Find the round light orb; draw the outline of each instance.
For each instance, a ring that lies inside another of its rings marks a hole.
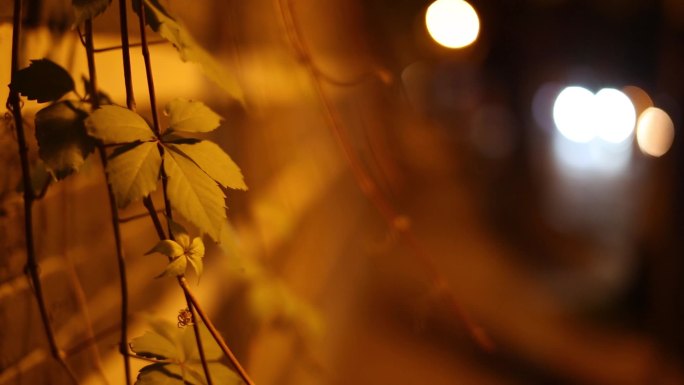
[[[602,139],[611,143],[621,143],[630,138],[634,130],[636,119],[636,111],[632,102],[628,96],[619,90],[611,88],[603,88],[595,96],[595,107],[597,135]]]
[[[466,47],[474,42],[478,37],[480,26],[479,18],[475,10],[468,2],[461,0],[435,0],[428,8],[426,12],[425,19],[427,29],[430,35],[436,42],[445,47],[454,49]]]
[[[670,148],[673,142],[675,133],[673,121],[667,113],[661,109],[654,107],[648,107],[639,117],[636,132],[637,142],[641,151],[646,154],[655,157],[659,157],[665,154]]]
[[[556,98],[553,108],[553,119],[557,129],[568,140],[579,143],[585,143],[591,141],[596,135],[595,102],[595,98],[593,93],[585,88],[577,86],[571,86],[563,89]]]

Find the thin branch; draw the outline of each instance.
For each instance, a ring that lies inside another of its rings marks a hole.
[[[130,216],[129,217],[119,218],[119,223],[121,224],[145,218],[149,216],[149,213],[145,212],[146,213],[142,213]],[[157,210],[157,213],[163,213],[163,211],[161,210]]]
[[[298,24],[290,0],[277,0],[288,39],[297,57],[310,73],[313,86],[321,102],[325,117],[332,132],[359,187],[367,198],[376,208],[389,227],[398,232],[406,245],[426,271],[432,282],[439,290],[462,323],[475,343],[485,351],[492,351],[495,347],[494,343],[481,326],[476,323],[457,301],[453,292],[448,286],[446,278],[439,272],[433,258],[426,253],[410,227],[398,225],[403,217],[400,213],[384,195],[364,166],[362,161],[354,149],[347,132],[336,116],[333,104],[327,96],[323,87],[324,82],[335,84],[330,77],[324,76],[322,72],[316,65]]]
[[[119,0],[120,31],[121,41],[121,45],[124,74],[126,97],[126,103],[129,110],[136,111],[136,106],[133,89],[132,80],[131,61],[130,56],[129,41],[126,0]]]
[[[148,86],[148,92],[150,101],[150,105],[153,119],[153,129],[156,135],[160,137],[161,133],[157,109],[156,99],[156,95],[152,70],[151,59],[148,46],[146,30],[146,15],[144,1],[142,0],[138,2],[138,10],[137,8],[139,23],[140,33],[142,53],[144,61],[146,73],[146,77]]]
[[[98,54],[99,53],[107,52],[116,50],[120,50],[124,47],[121,45],[114,45],[116,46],[111,46],[107,47],[99,48],[94,49],[94,53]],[[148,42],[148,45],[159,45],[168,43],[168,41],[166,40],[156,40]],[[141,42],[137,43],[131,43],[130,42],[129,47],[137,47],[142,46]]]
[[[167,238],[160,220],[159,221],[158,211],[155,207],[153,201],[149,195],[143,198],[143,203],[147,210],[152,221],[158,236],[160,240],[166,239]]]
[[[223,338],[209,318],[204,312],[190,290],[184,277],[180,276],[177,281],[185,294],[188,309],[193,313],[193,318],[196,311],[223,351],[233,364],[244,381],[249,385],[254,384],[226,344]],[[145,27],[145,10],[144,1],[139,1],[137,10],[140,29],[140,37],[142,45],[142,52],[145,63],[145,72],[147,76],[147,83],[150,100],[150,107],[152,111],[153,130],[157,136],[161,135],[154,84],[152,73],[152,67],[149,50],[147,44],[147,35]],[[171,230],[171,222],[173,213],[167,192],[167,185],[168,179],[164,169],[163,157],[165,149],[159,145],[159,152],[162,157],[161,173],[162,185],[162,190],[164,198],[164,211],[166,215],[169,239],[174,239]],[[160,239],[166,239],[164,231],[151,198],[147,196],[142,200],[153,222]],[[198,349],[207,383],[211,385],[211,379],[205,358],[199,331],[199,326],[196,321],[193,326]]]
[[[58,347],[54,331],[51,325],[41,283],[34,241],[32,210],[35,194],[31,181],[30,168],[28,156],[28,147],[26,141],[21,110],[21,102],[18,91],[11,86],[7,102],[7,106],[13,115],[18,145],[18,150],[20,158],[24,196],[24,227],[27,258],[27,268],[36,296],[42,323],[49,343],[51,354],[65,370],[73,383],[77,385],[78,381],[74,373],[66,363],[64,352]],[[15,0],[13,14],[13,28],[11,58],[11,74],[10,78],[13,82],[19,69],[19,55],[22,14],[22,0]]]
[[[152,73],[151,59],[148,46],[145,21],[146,15],[144,3],[142,0],[138,2],[137,14],[138,13],[142,53],[144,61],[148,86],[148,91],[153,119],[153,129],[158,138],[161,134],[161,129],[159,123],[153,74]],[[161,175],[166,216],[167,220],[167,229],[169,238],[174,240],[174,235],[171,230],[172,210],[168,196],[167,190],[168,180],[164,166],[164,146],[158,145],[159,152],[162,159],[161,170]],[[199,325],[195,322],[193,326],[196,342],[203,368],[204,374],[208,384],[212,385],[210,373],[206,361],[201,339]],[[188,309],[194,314],[193,307],[198,307],[191,300],[184,289],[186,296],[186,301]],[[147,210],[151,213],[154,211],[156,217],[156,210]],[[184,279],[183,277],[179,277],[179,283]]]
[[[188,295],[188,293],[184,291],[184,293],[189,312],[191,312],[193,321],[193,328],[196,340],[201,363],[207,380],[207,385],[213,385],[213,382],[211,378],[201,338],[200,331],[198,323],[194,321],[196,318],[196,313],[191,299]]]
[[[229,359],[232,365],[233,365],[244,382],[249,385],[254,385],[254,383],[231,350],[228,346],[223,338],[216,328],[211,320],[201,307],[197,299],[190,289],[186,279],[183,277],[179,277],[178,282],[184,291],[187,298],[189,298],[195,309],[220,347],[223,352]]]
[[[100,53],[123,49],[125,45],[116,45],[107,47],[99,48],[93,48],[93,53],[97,54]],[[81,32],[80,27],[76,27],[76,31],[79,37],[81,44],[85,47],[87,46],[86,39],[83,33]],[[160,40],[156,40],[148,42],[147,45],[157,45],[169,43],[168,41],[163,39],[158,39]],[[129,43],[127,47],[139,47],[144,45],[141,41],[137,43]]]
[[[207,327],[215,341],[217,342],[223,352],[229,359],[245,383],[249,385],[255,385],[230,349],[221,335],[218,331],[209,317],[202,309],[198,301],[190,289],[185,278],[186,277],[178,277],[178,282],[184,292],[186,299],[188,309],[193,309],[193,320],[196,312]],[[148,195],[143,201],[154,224],[160,239],[166,239],[164,231],[151,198]],[[202,340],[198,339],[198,331],[195,331],[198,342],[198,350]],[[194,321],[194,327],[199,323]],[[201,351],[201,357],[205,354]]]
[[[114,237],[120,285],[121,304],[120,315],[121,331],[119,345],[119,351],[123,358],[126,382],[127,385],[132,384],[130,362],[127,349],[128,333],[128,310],[129,306],[128,291],[125,257],[123,251],[118,211],[114,194],[111,184],[109,182],[105,172],[105,182],[107,186],[108,199],[110,208],[111,223]],[[85,21],[85,44],[89,75],[90,92],[93,109],[99,108],[99,104],[97,84],[97,78],[93,48],[94,48],[92,18]],[[103,169],[107,169],[108,162],[105,149],[102,145],[98,145],[98,150]]]

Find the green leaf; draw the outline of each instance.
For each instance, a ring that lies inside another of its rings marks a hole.
[[[97,16],[106,10],[111,2],[111,0],[72,0],[72,4],[74,8],[75,14],[75,20],[74,25],[77,26],[86,20],[93,18]]]
[[[184,248],[179,244],[175,241],[171,240],[161,240],[149,251],[144,255],[148,255],[152,253],[157,252],[167,256],[171,258],[175,258],[184,254],[185,252]]]
[[[156,322],[152,324],[153,331],[146,331],[143,336],[132,340],[131,349],[138,354],[150,357],[165,359],[169,362],[151,364],[141,369],[136,384],[150,385],[165,384],[183,384],[183,380],[187,383],[197,385],[205,385],[206,381],[197,349],[193,327],[189,326],[181,328],[167,322]],[[212,380],[214,384],[229,385],[243,384],[238,375],[218,360],[223,359],[223,353],[204,324],[199,321],[200,335]]]
[[[203,272],[203,259],[205,251],[204,245],[201,238],[197,237],[192,240],[187,257],[196,273],[199,279]]]
[[[115,152],[108,162],[107,169],[108,180],[112,187],[118,206],[121,208],[125,207],[132,202],[138,200],[156,190],[161,164],[161,157],[156,143],[152,142],[131,144],[130,148],[122,152]],[[127,148],[123,146],[119,148]]]
[[[248,190],[239,167],[235,163],[220,147],[214,143],[209,141],[201,141],[194,144],[169,144],[169,148],[189,158],[195,163],[214,180],[225,188],[230,188],[244,190]]]
[[[218,361],[225,356],[217,342],[213,338],[207,327],[200,321],[199,325],[200,331],[200,337],[203,343],[203,347],[206,360],[210,362],[213,361]],[[183,354],[188,360],[187,362],[192,363],[192,361],[199,361],[199,354],[197,350],[196,339],[193,331],[192,333],[184,333],[182,339]],[[191,329],[190,327],[185,329]]]
[[[36,113],[35,122],[36,128],[35,132],[39,147],[39,155],[45,164],[48,171],[57,179],[62,179],[79,169],[84,162],[86,157],[93,151],[95,142],[86,133],[84,121],[88,113],[78,108],[76,104],[69,101],[65,101],[52,104]]]
[[[202,261],[205,251],[204,245],[200,237],[195,237],[191,242],[189,237],[185,232],[175,233],[176,240],[163,240],[158,243],[145,255],[157,252],[165,255],[173,260],[166,269],[160,276],[177,276],[185,274],[188,260],[199,277],[201,276],[203,267]]]
[[[218,240],[221,228],[226,218],[223,192],[217,184],[192,161],[177,153],[165,150],[164,157],[164,169],[168,178],[167,193],[172,206],[176,210],[185,218],[196,226],[201,232],[209,234],[214,240]]]
[[[175,369],[179,369],[178,365],[156,363],[143,367],[139,373],[135,385],[185,385],[182,376],[178,375]],[[168,369],[174,369],[173,371]]]
[[[41,59],[37,60],[32,60],[28,68],[18,70],[9,87],[25,96],[30,100],[35,100],[40,103],[58,100],[67,93],[75,89],[75,85],[73,80],[69,73],[62,67],[48,59]]]
[[[95,110],[86,121],[86,127],[90,135],[100,140],[106,144],[118,144],[129,143],[139,141],[148,141],[156,138],[153,132],[145,120],[138,114],[128,109],[114,105],[107,105]]]
[[[187,268],[187,264],[188,258],[185,256],[180,256],[171,261],[166,267],[164,271],[157,277],[161,277],[166,276],[171,277],[175,277],[184,275]]]
[[[211,377],[213,383],[217,384],[232,385],[240,385],[244,383],[237,373],[231,370],[226,366],[220,363],[213,363],[209,362],[208,365]],[[201,368],[201,363],[197,364],[191,364],[190,367],[194,368],[198,366]]]
[[[239,385],[244,384],[238,375],[223,364],[219,363],[208,363],[208,367],[213,384],[230,385]],[[207,384],[201,362],[193,362],[185,365],[187,372],[186,377],[192,384],[201,385],[205,385]]]
[[[147,17],[148,23],[152,29],[174,45],[177,50],[182,61],[196,63],[200,65],[205,75],[213,81],[227,93],[239,101],[243,102],[243,92],[235,77],[231,75],[206,51],[200,46],[182,24],[174,18],[155,0],[143,0],[145,5],[145,12]],[[137,10],[136,6],[133,10]]]
[[[176,99],[166,104],[164,112],[169,118],[169,130],[191,132],[209,132],[219,127],[222,117],[201,102],[184,99]]]
[[[155,332],[147,331],[142,336],[133,339],[130,344],[131,350],[137,354],[146,357],[150,357],[160,359],[168,359],[175,358],[177,354],[177,348],[175,340],[167,335],[160,334]]]

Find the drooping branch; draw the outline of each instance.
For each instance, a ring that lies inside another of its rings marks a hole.
[[[177,278],[186,298],[187,306],[194,316],[196,310],[210,331],[213,337],[230,360],[240,376],[248,385],[255,385],[249,377],[214,326],[210,319],[202,310],[198,302],[189,289],[185,277],[181,276]],[[153,130],[157,136],[161,136],[161,129],[159,123],[151,61],[147,41],[144,1],[139,1],[137,11],[139,19],[140,35],[142,46],[142,54],[144,60],[151,108],[153,119]],[[164,202],[164,209],[167,220],[168,239],[174,238],[171,228],[171,223],[173,216],[173,212],[167,192],[168,181],[163,162],[164,150],[160,144],[159,149],[162,160],[161,168],[162,190]],[[200,335],[199,325],[196,321],[193,325],[197,346],[205,375],[208,385],[212,384],[210,373],[207,365]],[[147,196],[144,203],[152,219],[160,239],[166,239],[151,198]]]
[[[107,189],[111,223],[113,232],[119,277],[121,301],[120,318],[121,327],[120,332],[119,351],[123,358],[124,362],[125,377],[127,385],[131,385],[131,380],[130,360],[128,352],[128,312],[129,306],[127,276],[126,271],[126,263],[123,251],[118,211],[115,198],[112,187],[105,174],[105,181]],[[93,30],[92,19],[85,20],[85,45],[89,74],[90,96],[93,109],[99,108],[99,99],[97,83],[97,77],[94,54]],[[103,169],[106,170],[108,163],[106,151],[102,145],[98,145],[98,151]]]
[[[30,168],[28,154],[28,148],[24,130],[20,96],[18,92],[14,87],[10,87],[9,95],[6,106],[13,115],[20,159],[24,200],[24,228],[27,263],[26,267],[36,296],[42,323],[44,328],[52,356],[64,369],[73,383],[77,385],[78,381],[74,373],[65,361],[65,352],[59,348],[49,317],[39,273],[39,269],[35,247],[33,227],[32,210],[35,194],[31,180]],[[13,83],[16,79],[16,75],[19,70],[19,56],[22,16],[22,0],[15,0],[13,12],[13,29],[11,55],[11,79]]]
[[[228,346],[216,328],[211,320],[201,307],[197,299],[188,286],[187,281],[183,276],[178,278],[179,283],[200,317],[205,324],[225,355],[228,357],[231,363],[235,368],[242,379],[247,385],[254,385],[254,382],[250,378],[245,369],[241,365],[239,361]]]

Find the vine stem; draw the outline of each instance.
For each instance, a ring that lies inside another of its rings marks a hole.
[[[276,0],[280,11],[288,39],[297,57],[310,73],[313,86],[321,102],[326,120],[360,189],[367,198],[376,208],[389,227],[398,233],[405,244],[427,272],[433,284],[445,299],[450,307],[461,322],[474,342],[485,351],[489,352],[495,350],[495,344],[486,332],[459,303],[449,286],[446,278],[439,271],[434,260],[423,248],[408,224],[405,218],[382,193],[354,149],[347,132],[337,118],[332,102],[327,96],[323,87],[323,82],[328,82],[334,85],[347,85],[336,81],[331,82],[332,78],[324,74],[316,64],[307,43],[303,38],[292,7],[291,0]]]
[[[120,315],[121,328],[120,332],[119,351],[123,358],[124,362],[125,377],[127,385],[131,385],[132,381],[131,377],[130,358],[128,352],[128,310],[129,306],[127,276],[126,271],[126,263],[123,251],[119,220],[119,216],[115,198],[112,187],[106,176],[106,171],[108,163],[106,149],[99,143],[98,150],[102,166],[105,171],[105,181],[107,188],[108,198],[110,209],[111,223],[114,237],[120,285],[121,304]],[[100,108],[97,83],[97,77],[94,54],[93,27],[92,19],[85,20],[85,45],[88,67],[90,82],[90,91],[91,102],[93,109]]]
[[[228,346],[211,320],[201,307],[199,302],[190,289],[185,277],[179,277],[178,281],[186,296],[194,306],[197,312],[220,347],[223,352],[229,359],[244,382],[249,385],[255,385],[255,383],[251,380],[246,371],[241,365],[239,361]]]
[[[178,282],[183,290],[187,300],[193,307],[210,332],[212,336],[223,352],[228,358],[244,382],[248,385],[255,385],[244,368],[242,366],[217,329],[210,318],[202,308],[198,300],[190,288],[185,277],[178,277]],[[164,232],[161,222],[158,218],[157,211],[151,199],[143,201],[148,211],[160,239],[165,239]],[[195,316],[193,311],[193,318]]]
[[[143,59],[145,63],[145,72],[147,79],[147,87],[150,100],[150,108],[152,111],[152,121],[154,133],[161,138],[161,128],[159,124],[159,115],[157,111],[157,99],[154,84],[154,78],[152,74],[152,62],[147,41],[147,33],[145,23],[145,5],[143,0],[138,1],[138,18],[140,29],[140,39],[142,50]],[[167,191],[168,179],[164,166],[164,148],[159,144],[159,154],[162,158],[161,167],[162,193],[164,197],[164,210],[166,214],[166,219],[168,235],[170,239],[174,239],[174,235],[171,229],[171,222],[173,219],[173,212]],[[208,385],[213,385],[200,334],[199,323],[193,322],[193,329],[203,371]],[[182,276],[177,279],[185,294],[185,298],[188,309],[194,316],[196,308],[199,313],[199,308],[196,302],[192,301],[191,297],[183,284],[186,282],[184,277]],[[156,211],[150,198],[149,203],[150,209],[150,214],[156,217]],[[163,233],[160,228],[156,228],[159,234]],[[155,225],[160,221],[156,218]],[[218,338],[213,334],[214,338]]]
[[[27,258],[27,268],[37,301],[42,322],[53,358],[63,367],[73,384],[79,384],[74,373],[65,361],[65,353],[58,346],[53,328],[50,321],[40,278],[35,246],[33,229],[32,210],[35,194],[31,181],[30,168],[28,156],[28,147],[26,141],[21,110],[21,101],[17,90],[11,87],[6,105],[13,115],[21,166],[24,204],[24,223],[25,243]],[[19,56],[22,14],[22,0],[15,0],[13,12],[13,28],[11,58],[11,77],[12,82],[16,79],[16,75],[19,70]]]
[[[133,90],[129,40],[126,1],[127,0],[119,0],[119,14],[120,28],[121,46],[123,66],[127,108],[133,111],[136,111],[136,104]]]

